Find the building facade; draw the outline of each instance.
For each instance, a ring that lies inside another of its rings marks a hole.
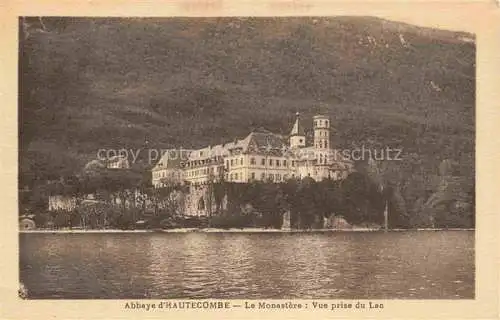
[[[115,156],[111,157],[105,161],[105,164],[106,168],[111,169],[130,169],[130,165],[128,160],[126,156],[120,155]]]
[[[163,154],[161,158],[157,163],[152,170],[152,183],[154,187],[158,188],[165,187],[169,183],[182,183],[184,174],[181,167],[181,163],[187,160],[189,156],[189,152],[184,150],[169,150]]]
[[[285,137],[263,129],[255,130],[243,139],[190,151],[179,151],[184,156],[179,159],[169,159],[173,155],[167,152],[152,170],[152,179],[154,187],[163,187],[167,181],[185,182],[196,189],[196,198],[203,197],[200,186],[205,186],[215,182],[225,181],[236,183],[249,183],[253,181],[264,181],[278,183],[291,179],[301,179],[307,177],[320,181],[327,178],[337,180],[346,178],[353,169],[352,161],[342,158],[337,150],[331,148],[330,133],[331,124],[328,116],[322,115],[313,116],[313,141],[308,145],[298,112],[289,136]],[[197,216],[202,210],[199,199],[191,200],[192,208],[196,208]]]

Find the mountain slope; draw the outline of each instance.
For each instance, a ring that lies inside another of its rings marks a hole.
[[[303,113],[304,124],[310,128],[310,117],[317,112],[328,113],[336,130],[331,140],[339,147],[362,146],[383,146],[402,147],[407,154],[417,155],[430,168],[441,159],[450,158],[463,163],[463,172],[473,178],[474,129],[475,77],[475,46],[472,35],[417,27],[368,17],[335,17],[331,18],[223,18],[129,19],[70,19],[44,18],[42,27],[36,19],[20,20],[20,82],[21,178],[27,183],[35,177],[43,179],[76,172],[102,148],[136,148],[198,147],[244,136],[253,128],[262,127],[287,135],[296,111]]]

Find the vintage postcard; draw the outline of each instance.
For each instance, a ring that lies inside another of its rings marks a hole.
[[[3,107],[2,170],[6,222],[4,226],[5,274],[0,311],[2,318],[195,318],[472,318],[493,319],[498,317],[496,194],[496,102],[498,66],[498,8],[492,3],[326,3],[283,1],[236,4],[222,1],[178,2],[91,2],[79,4],[11,2],[2,13],[5,36],[2,52],[5,75],[2,84]]]

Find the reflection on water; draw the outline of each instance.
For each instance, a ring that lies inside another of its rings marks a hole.
[[[164,233],[78,234],[20,234],[20,264],[21,278],[32,298],[156,298],[277,298],[383,299],[388,298],[441,299],[474,298],[474,231],[453,231],[425,232],[365,233],[344,232],[316,233],[190,233],[180,234]]]

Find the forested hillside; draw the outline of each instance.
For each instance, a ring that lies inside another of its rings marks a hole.
[[[404,162],[397,164],[399,181],[406,181],[412,198],[428,197],[437,184],[422,180],[433,180],[443,162],[450,165],[452,176],[461,178],[469,188],[474,185],[475,79],[475,39],[471,34],[429,29],[368,17],[255,18],[91,19],[30,18],[20,19],[20,177],[22,185],[33,185],[38,181],[74,175],[102,148],[138,148],[199,147],[245,136],[253,128],[264,127],[272,131],[285,134],[289,133],[295,112],[300,111],[307,129],[315,112],[328,113],[333,125],[332,143],[340,148],[389,146],[403,149]],[[137,166],[146,169],[150,164],[144,158]]]

